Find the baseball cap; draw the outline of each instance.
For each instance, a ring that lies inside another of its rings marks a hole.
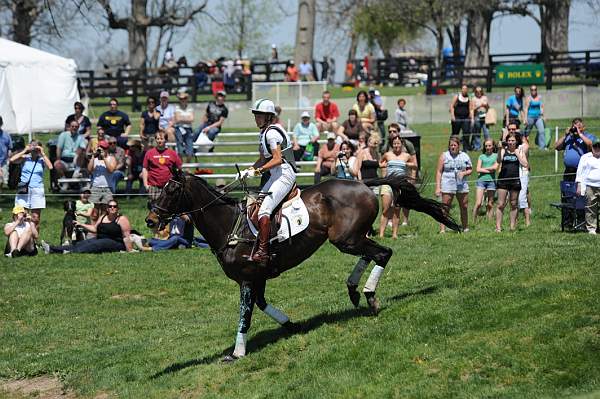
[[[25,210],[23,206],[17,205],[13,207],[12,213],[15,215],[19,213],[25,213]]]
[[[106,140],[102,140],[98,142],[98,146],[105,149],[109,147],[109,145],[107,141]]]
[[[82,189],[80,193],[82,194],[86,193],[91,194],[91,190],[89,188],[86,188]]]
[[[594,137],[592,140],[592,146],[600,146],[600,138]]]
[[[375,90],[374,92],[375,96],[380,96],[380,91],[379,90]]]
[[[307,111],[303,111],[301,115],[301,118],[310,118],[310,113]]]
[[[276,44],[272,44],[271,47],[273,48],[277,48]]]
[[[169,97],[169,93],[166,91],[161,91],[160,94],[160,98],[167,97],[167,98]]]
[[[227,95],[225,91],[224,90],[220,90],[216,92],[217,96],[221,96],[225,97]]]
[[[336,139],[336,134],[333,132],[326,132],[326,136],[327,140],[332,139]]]

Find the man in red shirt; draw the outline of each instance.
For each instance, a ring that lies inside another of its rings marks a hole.
[[[331,95],[329,91],[324,91],[322,97],[322,102],[317,103],[315,107],[315,116],[317,123],[317,127],[320,133],[326,131],[332,132],[337,132],[339,125],[337,120],[340,115],[340,113],[336,103],[331,101],[330,102]]]
[[[172,178],[171,167],[175,166],[180,169],[182,166],[182,162],[180,158],[174,150],[165,147],[165,133],[157,133],[155,137],[156,147],[153,148],[146,152],[143,162],[142,177],[144,186],[148,192],[150,201],[156,200],[159,196],[164,186]]]

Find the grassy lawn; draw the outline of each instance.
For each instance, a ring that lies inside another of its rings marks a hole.
[[[596,257],[600,241],[595,236],[559,232],[560,214],[548,204],[559,199],[558,184],[562,177],[554,175],[554,152],[533,150],[530,159],[532,166],[533,225],[526,229],[520,222],[517,232],[496,234],[492,222],[482,219],[465,234],[437,234],[438,226],[430,218],[411,212],[410,226],[400,229],[400,238],[378,240],[395,251],[377,291],[384,310],[376,317],[368,315],[363,297],[360,309],[354,309],[346,295],[345,281],[356,260],[326,243],[309,261],[268,283],[267,299],[302,325],[304,332],[290,336],[257,310],[249,336],[249,356],[231,365],[220,364],[219,357],[232,350],[238,315],[238,286],[226,278],[210,251],[198,249],[132,254],[42,256],[0,261],[0,381],[55,375],[75,397],[161,398],[248,397],[254,398],[363,397],[469,398],[480,397],[600,397],[600,298],[600,277]],[[414,127],[422,136],[422,168],[433,183],[435,162],[446,144],[449,125],[422,125]],[[62,198],[52,197],[42,216],[42,237],[54,243],[58,242]],[[143,224],[145,204],[141,198],[121,202],[136,229],[149,233]],[[0,197],[0,208],[9,209],[13,197]],[[432,196],[433,186],[425,185],[424,195]],[[588,126],[598,125],[598,121],[587,121]]]

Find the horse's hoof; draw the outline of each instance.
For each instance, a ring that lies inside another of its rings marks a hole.
[[[348,294],[350,299],[352,303],[355,307],[358,307],[360,302],[360,295],[357,290],[358,286],[353,285],[349,285],[347,286],[348,290]]]
[[[366,298],[369,306],[373,315],[378,315],[378,314],[380,310],[380,306],[379,302],[374,293],[368,292],[364,294]]]
[[[297,333],[301,331],[301,327],[297,324],[290,321],[288,321],[282,325],[287,332],[292,333]]]
[[[233,355],[228,355],[224,356],[221,360],[222,363],[226,363],[229,364],[233,363],[240,358],[238,358],[238,357],[232,354]]]

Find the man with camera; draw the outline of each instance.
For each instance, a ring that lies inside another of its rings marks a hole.
[[[563,178],[564,181],[574,182],[575,180],[577,169],[581,157],[592,150],[592,141],[596,137],[585,130],[585,126],[581,117],[573,119],[571,127],[565,131],[565,135],[558,140],[555,145],[555,148],[558,152],[564,150],[564,162],[565,168]]]
[[[110,184],[112,177],[112,172],[116,169],[117,163],[116,159],[108,151],[109,144],[105,141],[100,141],[96,150],[90,157],[88,164],[88,170],[92,177],[92,184],[90,200],[101,211],[105,211],[107,203],[113,199],[111,190],[110,189]]]

